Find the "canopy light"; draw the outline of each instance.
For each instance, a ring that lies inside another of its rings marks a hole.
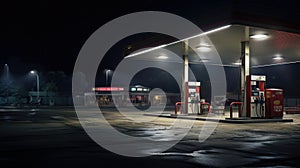
[[[196,46],[197,49],[202,52],[208,52],[212,50],[211,48],[212,47],[206,44],[201,44],[198,46]]]
[[[161,55],[156,58],[160,59],[168,59],[168,56],[162,55]]]
[[[209,59],[201,59],[201,62],[206,63],[204,62],[209,62]]]
[[[242,61],[239,59],[232,63],[232,65],[234,65],[238,66],[242,65]]]
[[[235,65],[239,65],[238,66],[243,64],[240,62],[235,62],[231,64]]]
[[[249,38],[260,40],[265,39],[269,37],[269,35],[265,34],[254,34],[249,36],[251,37]]]
[[[278,60],[282,60],[284,58],[280,55],[276,55],[271,59]]]

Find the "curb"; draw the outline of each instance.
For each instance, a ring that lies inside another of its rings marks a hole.
[[[252,119],[248,118],[238,119],[232,119],[228,118],[222,119],[211,118],[195,116],[183,115],[165,114],[145,114],[145,116],[151,116],[168,118],[172,118],[185,119],[194,120],[209,121],[213,122],[230,123],[238,124],[249,123],[263,123],[280,122],[293,122],[293,119]]]

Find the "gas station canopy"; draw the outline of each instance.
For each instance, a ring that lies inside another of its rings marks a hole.
[[[188,52],[190,64],[199,64],[204,63],[210,65],[219,64],[221,63],[215,60],[216,54],[220,56],[223,66],[229,66],[238,67],[241,63],[241,42],[246,41],[245,36],[245,30],[247,26],[239,25],[229,25],[218,28],[218,31],[213,31],[202,36],[200,35],[193,38],[189,38],[188,43],[190,47]],[[297,63],[300,59],[300,34],[256,27],[249,27],[250,62],[250,67],[261,67],[282,64]],[[165,44],[161,46],[155,47],[155,49],[151,49],[147,53],[147,49],[135,52],[125,57],[126,58],[149,61],[160,61],[182,63],[183,61],[181,57],[184,53],[181,40],[170,44]],[[195,50],[197,50],[198,56],[195,51]]]

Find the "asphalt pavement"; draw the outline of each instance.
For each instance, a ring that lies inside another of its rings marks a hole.
[[[163,152],[153,153],[152,156],[144,157],[132,157],[122,156],[111,152],[103,148],[92,140],[83,129],[73,108],[64,107],[62,108],[46,108],[34,109],[0,108],[0,163],[1,167],[119,167],[159,167],[166,168],[170,167],[174,168],[179,167],[300,167],[300,115],[285,115],[286,118],[292,118],[294,122],[285,123],[281,122],[265,123],[236,124],[228,123],[218,123],[211,136],[205,142],[199,142],[198,136],[206,121],[186,121],[189,122],[194,122],[192,128],[188,133],[178,144]],[[133,136],[155,137],[159,141],[166,141],[170,135],[165,135],[161,133],[164,130],[168,130],[174,121],[174,118],[158,118],[154,116],[138,116],[152,120],[150,123],[136,123],[132,122],[113,109],[103,109],[102,111],[109,123],[123,133]]]

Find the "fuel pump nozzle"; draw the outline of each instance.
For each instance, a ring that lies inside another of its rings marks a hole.
[[[257,118],[259,116],[258,113],[258,108],[257,110],[258,107],[259,99],[258,95],[256,98],[255,96],[254,104],[255,102],[255,107]]]
[[[264,102],[265,104],[264,94],[262,93],[261,92],[259,100],[260,106],[260,117],[263,117],[264,111]]]

